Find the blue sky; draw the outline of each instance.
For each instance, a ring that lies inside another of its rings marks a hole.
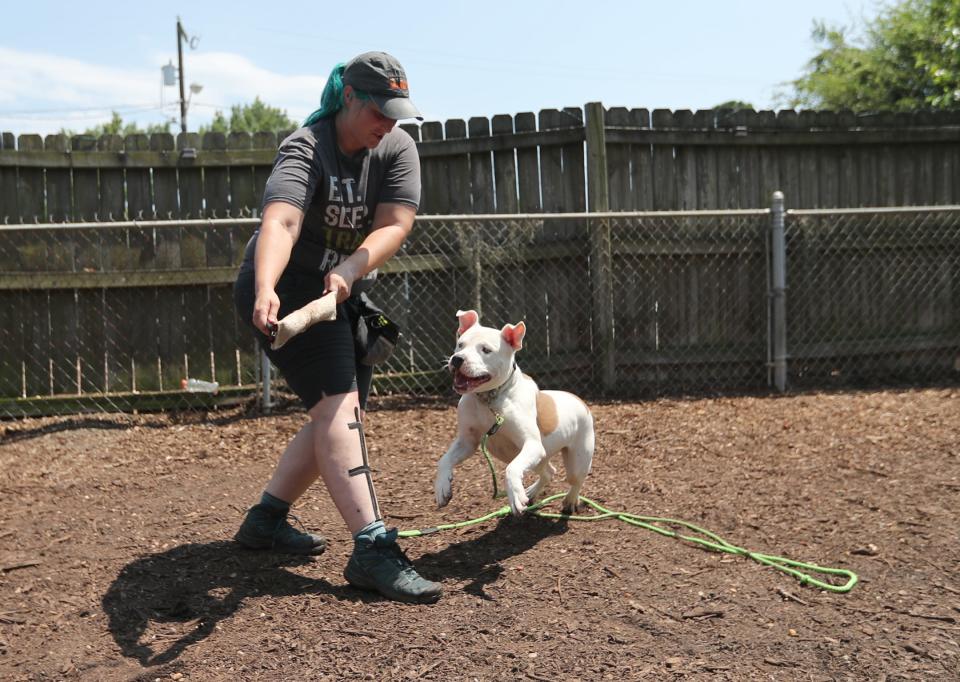
[[[126,120],[147,124],[179,119],[177,87],[162,87],[160,66],[176,59],[176,19],[179,13],[188,34],[198,37],[196,49],[184,48],[185,82],[203,85],[191,99],[187,122],[190,130],[210,121],[216,111],[252,101],[255,96],[300,120],[314,109],[331,66],[366,50],[385,50],[395,55],[406,67],[413,100],[428,120],[509,114],[602,101],[607,106],[703,110],[731,98],[750,102],[757,108],[778,108],[777,95],[817,51],[810,35],[814,20],[850,27],[878,14],[878,0],[728,0],[618,1],[568,2],[564,0],[460,2],[453,0],[393,4],[356,1],[292,3],[201,1],[188,3],[31,0],[6,4],[2,13],[6,29],[0,38],[0,131],[47,134],[62,129],[81,130],[109,119],[111,110],[118,110]]]

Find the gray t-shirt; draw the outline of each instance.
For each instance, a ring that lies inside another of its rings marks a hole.
[[[350,157],[343,155],[336,144],[333,118],[326,118],[311,126],[298,129],[282,142],[264,191],[263,206],[274,201],[284,201],[304,211],[304,221],[297,241],[293,247],[287,269],[325,274],[352,254],[370,231],[377,206],[381,203],[403,203],[417,208],[420,200],[420,164],[415,143],[407,132],[396,126],[373,150],[364,150]],[[241,272],[252,271],[258,229],[247,245]],[[368,289],[377,276],[375,270],[353,285],[354,294]]]

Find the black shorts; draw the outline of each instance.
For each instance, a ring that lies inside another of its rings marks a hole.
[[[337,307],[337,316],[335,320],[318,323],[291,339],[279,350],[270,350],[270,339],[253,326],[252,319],[255,300],[254,275],[252,271],[242,271],[234,284],[234,303],[242,322],[252,329],[261,347],[308,410],[318,403],[323,397],[357,391],[361,409],[365,409],[372,381],[373,368],[358,361],[354,332],[359,315],[359,296],[352,296]],[[296,273],[288,271],[282,275],[275,288],[280,301],[279,319],[320,297],[324,289],[323,276],[307,273]]]

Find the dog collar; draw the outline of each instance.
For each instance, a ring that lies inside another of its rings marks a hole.
[[[511,382],[518,368],[517,362],[514,362],[511,372],[507,379],[501,385],[494,389],[487,391],[475,393],[478,399],[492,409],[493,402],[498,398],[501,393]]]

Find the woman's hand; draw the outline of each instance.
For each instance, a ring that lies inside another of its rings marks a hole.
[[[276,325],[278,321],[278,314],[280,306],[280,302],[278,296],[273,288],[264,288],[257,291],[254,307],[252,322],[257,329],[265,335],[270,336],[270,325]]]
[[[275,286],[289,261],[291,251],[299,236],[304,214],[293,205],[280,201],[272,201],[265,206],[254,258],[255,270],[255,299],[252,323],[261,332],[270,337],[269,326],[277,323],[280,306],[280,302],[275,290]]]
[[[338,304],[343,302],[350,296],[353,283],[355,282],[357,275],[347,261],[332,269],[325,277],[325,292],[336,292],[336,299]]]
[[[325,292],[337,291],[337,303],[344,302],[350,295],[353,284],[371,271],[381,266],[399,249],[410,232],[416,215],[416,209],[409,205],[397,203],[385,203],[379,205],[376,211],[372,230],[353,254],[329,272],[325,278]]]

